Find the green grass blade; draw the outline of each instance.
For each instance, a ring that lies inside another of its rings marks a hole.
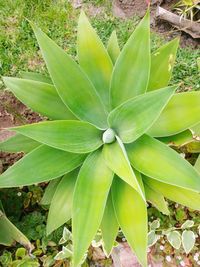
[[[79,266],[80,263],[84,255],[96,233],[101,223],[106,203],[113,177],[112,171],[106,166],[101,150],[98,150],[89,155],[80,170],[75,188],[73,203],[72,218],[72,230],[73,238],[74,256],[73,260],[74,266]]]
[[[160,192],[158,192],[153,189],[147,184],[144,183],[145,191],[146,198],[148,202],[150,202],[154,206],[161,212],[166,215],[169,215],[170,213],[169,208],[168,210],[168,205],[163,196]],[[144,178],[143,180],[145,180]]]
[[[75,154],[56,149],[43,145],[32,151],[12,166],[5,171],[0,177],[0,188],[4,188],[24,186],[49,181],[59,177],[71,171],[81,165],[84,160],[86,156],[85,155]]]
[[[31,151],[37,147],[41,145],[40,143],[28,137],[24,136],[20,134],[17,134],[0,143],[0,149],[1,151],[10,152],[21,152],[27,153]]]
[[[119,226],[115,213],[113,205],[111,192],[110,191],[107,201],[106,206],[104,212],[103,218],[101,223],[101,227],[103,241],[104,245],[103,246],[105,254],[106,252],[107,257],[109,256],[111,252],[116,238],[118,233]]]
[[[154,179],[152,179],[148,177],[144,177],[143,181],[156,191],[160,193],[166,197],[167,198],[182,205],[183,205],[195,210],[200,210],[200,194],[186,189],[171,185],[163,183],[160,182]]]
[[[112,189],[112,193],[113,203],[117,219],[122,230],[130,246],[135,253],[139,261],[143,267],[147,267],[147,234],[148,230],[147,223],[147,209],[146,204],[138,193],[131,187],[126,183],[120,179],[116,177],[113,182]]]
[[[120,53],[120,50],[117,37],[116,31],[113,31],[108,41],[107,48],[108,53],[113,63],[113,65],[114,65]]]
[[[138,138],[147,131],[160,115],[164,107],[165,107],[172,96],[176,88],[177,87],[169,87],[141,95],[134,98],[122,104],[115,109],[109,114],[108,121],[110,128],[114,129],[123,142],[124,143],[130,143]]]
[[[4,82],[11,92],[22,102],[33,110],[39,113],[52,119],[77,119],[66,106],[62,101],[57,93],[55,88],[53,85],[41,82],[36,81],[17,78],[9,77],[3,77]]]
[[[43,196],[40,202],[41,205],[45,205],[46,206],[50,205],[55,192],[58,185],[61,179],[62,178],[57,178],[55,179],[50,181],[49,183],[45,189],[45,191]]]
[[[161,137],[173,135],[183,131],[195,125],[200,122],[200,92],[196,91],[197,92],[187,92],[176,94],[173,96],[157,120],[148,131],[149,134],[156,137]]]
[[[78,121],[68,121],[60,120],[58,121],[48,121],[20,126],[11,128],[11,130],[17,131],[19,133],[34,139],[35,140],[42,143],[55,148],[75,153],[87,153],[95,150],[102,145],[102,132],[90,123]]]
[[[96,89],[106,107],[109,108],[109,87],[112,71],[113,65],[112,67],[112,62],[102,42],[92,26],[91,25],[88,19],[83,11],[81,12],[78,24],[78,41],[77,46],[78,58],[80,65],[85,72],[86,73]]]
[[[127,100],[143,93],[146,91],[148,83],[150,71],[150,27],[149,10],[146,15],[137,27],[125,45],[120,54],[114,67],[111,84],[111,104],[112,108],[116,107]]]
[[[184,159],[175,151],[159,141],[147,135],[143,135],[143,136],[133,143],[126,146],[127,152],[131,163],[135,169],[148,176],[152,178],[168,184],[174,185],[183,188],[190,189],[197,192],[200,192],[200,176],[190,163]]]
[[[174,64],[175,63],[176,55],[179,43],[179,39],[177,38],[173,40],[162,46],[152,54],[151,59],[151,66],[150,77],[148,87],[148,91],[150,91],[165,87],[167,86],[171,78],[172,73]]]
[[[107,125],[106,120],[106,113],[103,105],[92,84],[84,73],[75,61],[69,56],[60,47],[38,28],[35,25],[31,24],[40,47],[49,72],[52,80],[59,94],[63,101],[69,108],[79,119],[87,121],[97,125],[99,127],[104,129]]]
[[[117,138],[116,142],[109,144],[105,144],[103,148],[103,153],[105,160],[106,163],[111,170],[132,187],[140,194],[141,194],[145,201],[145,198],[139,183],[135,174],[131,166],[123,144],[120,139],[116,137]]]
[[[184,131],[179,133],[175,135],[163,137],[158,138],[158,140],[166,144],[174,146],[178,146],[179,147],[184,145],[194,140],[193,137],[192,132],[190,130],[186,130]]]
[[[47,235],[51,234],[51,233],[72,218],[72,210],[73,196],[76,179],[78,174],[77,170],[74,171],[69,173],[64,176],[61,180],[57,187],[52,199],[48,215],[47,224]]]
[[[22,71],[21,73],[20,71],[20,76],[21,78],[31,80],[45,83],[52,84],[53,84],[51,78],[47,76],[43,75],[39,73],[31,72],[26,72]]]

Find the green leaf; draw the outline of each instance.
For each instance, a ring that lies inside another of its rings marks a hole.
[[[61,176],[71,171],[81,165],[84,160],[86,156],[85,155],[75,154],[56,149],[43,145],[42,145],[37,148],[25,156],[20,160],[3,173],[0,177],[0,188],[4,188],[24,186],[47,181],[52,180]]]
[[[85,72],[86,73],[96,89],[106,107],[109,107],[109,87],[112,71],[112,62],[104,46],[99,37],[91,25],[88,19],[83,11],[81,12],[78,24],[78,36],[77,49],[78,57],[80,65]]]
[[[173,135],[192,127],[200,121],[200,92],[196,91],[197,92],[187,92],[175,94],[171,99],[161,114],[158,119],[153,125],[148,132],[150,135],[158,137]]]
[[[181,243],[181,236],[179,232],[177,231],[171,231],[173,232],[170,232],[167,234],[167,238],[170,244],[176,249],[180,249]]]
[[[182,188],[190,189],[199,192],[200,190],[200,174],[185,160],[175,151],[159,141],[147,135],[144,135],[133,143],[126,146],[128,155],[131,163],[135,169],[148,176],[165,183],[178,186]]]
[[[32,109],[37,112],[52,119],[76,119],[75,117],[62,101],[57,93],[55,88],[53,85],[41,82],[16,78],[8,77],[4,77],[3,80],[6,85],[10,90],[19,100]]]
[[[148,234],[148,247],[151,247],[152,246],[159,240],[160,236],[156,234],[154,230],[151,230]]]
[[[190,220],[187,220],[182,224],[181,229],[184,229],[189,228],[194,226],[194,221]]]
[[[156,120],[172,96],[176,88],[177,87],[170,87],[164,88],[159,90],[144,94],[127,101],[119,106],[110,113],[108,119],[109,126],[114,130],[124,143],[129,143],[135,140],[147,131]]]
[[[104,211],[106,204],[107,198],[113,178],[113,174],[111,170],[106,166],[101,150],[97,150],[88,156],[86,160],[80,170],[75,188],[73,204],[72,215],[72,226],[74,253],[74,266],[78,266],[96,233],[101,223],[103,216]]]
[[[171,136],[162,137],[158,138],[158,140],[166,144],[173,146],[177,146],[179,147],[185,145],[193,140],[193,136],[191,131],[190,130],[186,130],[184,131],[179,133]]]
[[[191,129],[194,133],[194,135],[200,137],[200,123],[196,124],[195,126],[191,127]]]
[[[35,25],[31,24],[37,39],[42,52],[43,57],[45,61],[52,80],[60,96],[63,101],[69,108],[79,119],[87,121],[93,123],[99,127],[105,129],[107,126],[106,117],[106,113],[103,105],[92,84],[88,79],[76,62],[69,56],[60,47],[38,28]]]
[[[25,79],[41,82],[51,84],[53,84],[51,78],[47,76],[43,75],[39,73],[31,72],[27,72],[21,71],[20,73],[20,77],[24,79]]]
[[[120,226],[130,246],[135,253],[138,259],[142,266],[147,266],[147,235],[148,231],[147,222],[147,211],[146,204],[138,193],[131,187],[126,183],[120,179],[115,176],[112,187],[112,191],[113,203],[117,218]]]
[[[184,188],[193,190],[199,193],[200,189],[200,174],[185,160],[175,151],[159,141],[147,135],[144,135],[136,141],[126,146],[128,154],[130,161],[134,168],[146,175],[152,178],[168,184],[175,185]]]
[[[58,121],[48,121],[21,126],[10,128],[10,129],[18,132],[19,133],[34,139],[34,140],[61,150],[77,153],[85,153],[90,152],[95,150],[102,145],[102,132],[90,123],[78,121],[68,121],[60,120]]]
[[[162,183],[154,179],[153,179],[146,177],[145,176],[144,183],[146,184],[154,190],[160,193],[166,197],[167,198],[173,201],[181,204],[195,210],[200,210],[200,194],[192,191],[190,190],[184,189],[180,187],[175,186],[164,183]]]
[[[112,196],[110,191],[107,201],[106,206],[104,212],[103,218],[101,223],[101,227],[103,242],[103,247],[107,257],[109,256],[111,252],[116,238],[118,233],[119,225],[117,220],[116,217],[112,201]]]
[[[136,175],[133,170],[131,166],[123,144],[120,139],[116,137],[117,140],[113,143],[109,144],[105,144],[103,148],[103,152],[106,164],[108,165],[108,167],[122,179],[142,195],[142,196],[145,201],[145,198],[141,188],[138,180],[137,179]]]
[[[114,65],[120,53],[120,50],[117,37],[116,32],[115,30],[114,30],[111,35],[108,41],[107,48],[108,53],[113,63]]]
[[[150,223],[150,228],[151,230],[155,230],[159,228],[160,226],[160,220],[158,219],[156,220],[154,220],[154,221]]]
[[[196,170],[200,173],[200,155],[199,155],[195,163],[195,166],[194,166]]]
[[[170,213],[169,208],[168,210],[168,205],[164,198],[162,194],[156,191],[146,184],[144,184],[145,191],[145,195],[147,200],[148,201],[152,204],[161,212],[166,215],[169,215]]]
[[[125,45],[120,54],[114,67],[111,84],[111,107],[113,108],[119,105],[127,100],[132,98],[135,96],[145,93],[148,83],[150,71],[150,28],[149,9],[146,15],[137,27]]]
[[[0,244],[2,244],[6,246],[12,246],[15,241],[20,243],[20,244],[24,246],[31,252],[31,251],[33,248],[30,242],[23,233],[18,230],[8,219],[4,213],[0,210]]]
[[[179,39],[177,38],[173,40],[162,46],[152,54],[151,59],[151,66],[150,77],[148,87],[148,91],[150,91],[165,87],[167,86],[171,78],[172,73],[178,47],[179,43]]]
[[[182,243],[185,253],[188,254],[193,248],[195,244],[195,238],[196,240],[194,232],[190,230],[184,230],[182,234]]]
[[[45,190],[45,192],[40,202],[41,205],[50,205],[55,192],[58,185],[61,179],[62,178],[56,178],[58,179],[51,180]]]
[[[17,134],[0,143],[0,149],[1,151],[10,152],[19,152],[23,151],[23,152],[27,153],[34,149],[40,145],[42,145],[36,141],[32,139],[27,137],[20,134]]]
[[[57,187],[52,199],[48,215],[47,226],[47,235],[48,235],[65,223],[72,217],[72,210],[73,196],[76,179],[78,174],[77,170],[74,171],[69,173],[64,176],[61,180]]]

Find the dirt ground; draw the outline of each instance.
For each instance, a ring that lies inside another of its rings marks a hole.
[[[192,47],[196,48],[200,46],[200,40],[198,39],[194,39],[187,34],[183,32],[181,32],[170,25],[169,23],[162,21],[156,19],[156,10],[158,5],[170,11],[172,6],[173,5],[179,1],[177,0],[152,0],[151,3],[151,23],[152,29],[162,35],[171,39],[177,36],[181,36],[181,43],[180,41],[181,47],[193,46]],[[113,3],[113,14],[118,17],[124,18],[132,17],[133,15],[137,15],[141,17],[143,17],[146,11],[146,9],[147,5],[145,1],[137,0],[114,0]]]

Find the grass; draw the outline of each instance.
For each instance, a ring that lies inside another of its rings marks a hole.
[[[79,9],[74,9],[68,1],[60,0],[55,1],[51,0],[42,0],[44,1],[34,0],[25,1],[19,0],[0,0],[0,7],[1,11],[0,20],[1,29],[0,34],[0,74],[3,76],[14,76],[19,75],[19,72],[23,70],[36,71],[46,73],[46,68],[42,59],[37,43],[30,26],[28,20],[35,22],[45,32],[69,53],[75,57],[76,30],[77,20],[79,13]],[[136,17],[128,20],[124,20],[113,17],[110,11],[110,6],[107,1],[97,0],[90,1],[85,0],[85,8],[87,13],[87,6],[93,4],[100,7],[104,4],[105,10],[95,17],[91,17],[92,24],[94,25],[105,44],[113,30],[116,28],[121,48],[126,41],[135,27],[139,19]],[[177,60],[177,64],[174,70],[172,82],[182,83],[182,90],[199,89],[199,76],[197,64],[197,59],[200,55],[200,49],[195,51],[189,48],[179,49]],[[163,39],[156,34],[152,34],[152,43],[153,49],[163,43]]]

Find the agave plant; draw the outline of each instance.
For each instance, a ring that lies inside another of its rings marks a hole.
[[[147,235],[148,229],[146,200],[152,202],[163,214],[170,214],[164,196],[194,209],[200,210],[200,173],[188,162],[168,145],[168,143],[181,144],[193,138],[189,129],[200,121],[200,92],[176,93],[177,86],[167,86],[170,80],[178,46],[178,39],[173,40],[161,47],[151,55],[150,48],[150,27],[149,10],[145,15],[120,52],[115,31],[111,36],[106,49],[84,13],[81,12],[78,25],[77,62],[73,59],[35,25],[31,24],[38,42],[50,76],[46,77],[33,73],[23,73],[21,78],[4,77],[4,82],[17,98],[34,110],[48,117],[48,121],[10,128],[17,133],[14,137],[0,144],[0,148],[5,151],[23,151],[27,154],[0,176],[0,187],[15,187],[50,181],[43,200],[43,204],[50,204],[47,226],[48,234],[72,218],[73,252],[73,265],[78,267],[97,231],[101,228],[104,244],[104,250],[109,255],[120,226],[129,244],[142,266],[147,266]]]

